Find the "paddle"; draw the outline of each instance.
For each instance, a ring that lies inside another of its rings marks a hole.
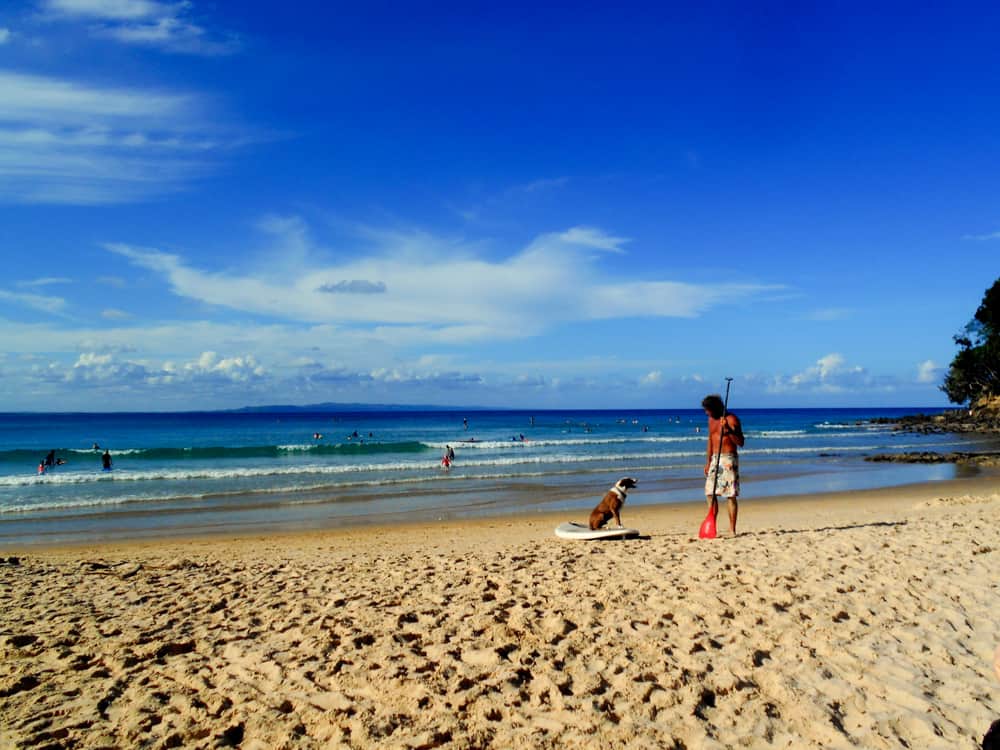
[[[723,411],[720,424],[720,429],[718,451],[716,457],[712,493],[712,498],[715,499],[718,482],[723,439],[723,430],[725,429],[729,395],[731,383],[733,378],[727,376],[726,381],[727,383]],[[717,537],[716,518],[711,507],[709,510],[699,530],[699,538],[703,538],[712,539]]]

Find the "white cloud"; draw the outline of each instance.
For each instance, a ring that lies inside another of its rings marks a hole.
[[[943,369],[932,360],[926,360],[918,365],[916,379],[918,383],[936,383],[942,381]]]
[[[214,154],[249,142],[216,124],[206,100],[192,93],[94,85],[75,80],[0,70],[0,201],[24,203],[70,203],[83,205],[134,201],[176,191],[210,171]]]
[[[858,366],[848,366],[844,357],[837,353],[831,353],[821,358],[812,366],[790,378],[791,384],[797,387],[816,387],[836,391],[845,389],[851,382],[856,383],[858,379],[864,377],[865,370]]]
[[[11,34],[10,30],[4,27],[0,27],[0,45],[6,44],[10,40]]]
[[[88,352],[80,355],[77,360],[63,376],[66,382],[72,383],[113,385],[134,384],[140,384],[144,382],[150,377],[150,373],[144,365],[130,361],[120,362],[111,353],[100,353]]]
[[[196,376],[216,376],[233,381],[245,381],[265,376],[265,370],[252,355],[229,357],[219,357],[213,350],[202,353],[196,361],[185,364],[180,370],[186,374]]]
[[[102,318],[110,320],[119,320],[128,319],[132,317],[130,313],[114,308],[105,308],[101,314]]]
[[[482,377],[477,374],[466,374],[459,372],[422,372],[402,370],[398,368],[377,368],[368,373],[371,380],[378,382],[396,385],[425,385],[430,384],[452,388],[466,387],[483,383]]]
[[[147,360],[121,359],[115,352],[83,352],[61,377],[67,382],[106,386],[115,385],[128,385],[135,388],[140,387],[205,383],[246,383],[263,379],[267,373],[252,355],[229,357],[219,357],[215,352],[206,351],[193,360],[178,364],[168,361],[158,364]]]
[[[141,20],[176,13],[184,3],[163,3],[152,0],[45,0],[43,7],[53,13],[78,17],[125,21]]]
[[[61,314],[67,305],[64,298],[26,293],[20,293],[0,290],[0,303],[6,302],[21,307],[25,307],[51,314]]]
[[[200,270],[179,255],[120,243],[108,243],[105,248],[129,259],[134,264],[162,274],[175,294],[223,308],[300,323],[344,323],[368,325],[376,332],[392,335],[392,326],[405,337],[420,333],[469,340],[531,336],[559,322],[634,317],[694,317],[723,300],[750,299],[775,287],[751,284],[701,285],[672,281],[617,282],[599,266],[600,258],[586,252],[594,248],[618,251],[624,241],[593,228],[580,227],[540,236],[523,249],[500,259],[487,259],[473,247],[435,239],[425,234],[372,234],[377,244],[371,255],[354,254],[342,263],[323,263],[321,258],[332,254],[312,245],[301,224],[290,222],[285,226],[289,248],[281,277],[274,275],[272,263],[256,271],[211,272]],[[379,293],[330,294],[361,290]]]
[[[0,111],[0,120],[7,122],[23,121],[54,124],[61,128],[72,126],[92,126],[97,123],[140,121],[151,125],[159,123],[175,128],[193,113],[195,98],[186,94],[159,93],[148,90],[93,86],[73,81],[37,75],[0,71],[0,100],[4,100],[4,107]]]
[[[49,20],[78,20],[92,22],[91,33],[97,36],[111,39],[125,44],[145,46],[168,52],[202,55],[219,55],[232,53],[239,49],[239,41],[234,35],[214,33],[188,19],[195,5],[188,0],[181,2],[168,3],[151,0],[44,0],[43,7]]]
[[[624,252],[623,245],[630,241],[626,238],[621,238],[608,235],[598,228],[581,226],[572,228],[556,236],[559,241],[569,244],[620,253]],[[540,240],[545,241],[548,237],[543,235]]]
[[[663,373],[658,370],[651,371],[642,376],[639,381],[640,386],[647,387],[659,386],[663,381]]]
[[[887,376],[874,376],[864,367],[857,365],[849,365],[843,355],[835,352],[822,357],[811,366],[798,373],[788,376],[776,375],[765,378],[756,378],[755,382],[762,385],[766,391],[772,393],[835,394],[895,391],[899,385],[898,379]]]

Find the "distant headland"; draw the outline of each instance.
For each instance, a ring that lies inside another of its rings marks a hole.
[[[342,413],[401,411],[422,412],[435,412],[501,410],[490,407],[470,406],[447,406],[424,404],[384,404],[324,402],[315,404],[299,405],[283,404],[252,406],[246,406],[225,411],[232,413],[290,413],[301,412]]]

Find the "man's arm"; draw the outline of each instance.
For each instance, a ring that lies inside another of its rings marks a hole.
[[[713,453],[712,450],[712,429],[711,422],[709,422],[708,433],[706,440],[706,461],[704,469],[705,476],[707,476],[709,469]]]
[[[738,417],[731,414],[726,416],[726,423],[727,431],[731,438],[738,447],[743,447],[745,442],[741,423]]]

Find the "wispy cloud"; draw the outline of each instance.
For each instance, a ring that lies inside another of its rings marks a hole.
[[[471,204],[446,201],[445,205],[448,210],[456,214],[467,222],[478,223],[484,218],[484,214],[488,214],[502,204],[511,202],[520,203],[527,201],[535,201],[544,194],[554,192],[563,188],[570,184],[571,178],[565,176],[550,178],[540,178],[523,183],[513,185],[493,194],[482,194],[479,190],[474,190]]]
[[[121,243],[108,243],[105,248],[128,259],[133,264],[162,274],[175,294],[221,308],[302,323],[328,322],[370,326],[370,333],[398,330],[466,340],[531,336],[561,322],[636,317],[695,317],[724,300],[753,298],[773,290],[775,286],[738,283],[702,285],[670,280],[614,280],[593,250],[622,253],[625,240],[593,227],[578,227],[538,236],[524,248],[499,259],[485,257],[478,247],[435,238],[425,233],[368,233],[377,243],[368,256],[355,255],[339,264],[323,263],[322,258],[335,254],[313,244],[297,221],[284,224],[291,249],[280,279],[266,266],[258,271],[207,272],[178,254]],[[271,223],[272,234],[280,228]]]
[[[53,13],[89,18],[98,18],[119,21],[135,21],[157,16],[173,14],[180,10],[185,3],[164,3],[153,0],[44,0],[43,7]]]
[[[66,302],[63,298],[29,293],[12,292],[0,289],[0,304],[6,303],[21,307],[25,307],[50,314],[60,314],[66,309]]]
[[[9,29],[4,27],[0,27],[0,45],[4,45],[9,41],[11,37],[11,33]]]
[[[807,315],[808,319],[818,321],[839,321],[847,319],[853,315],[853,311],[847,308],[828,307],[830,308],[822,308],[814,310]]]
[[[240,41],[236,34],[213,32],[191,19],[195,5],[188,1],[168,3],[151,0],[43,0],[41,7],[48,18],[56,20],[82,20],[90,23],[90,31],[95,36],[111,39],[124,44],[145,46],[167,52],[200,55],[221,55],[233,53],[239,49]]]
[[[23,288],[30,288],[72,283],[73,279],[62,277],[44,277],[32,280],[25,280],[16,282],[16,286]]]
[[[570,181],[568,177],[558,177],[556,178],[543,178],[512,188],[510,192],[521,192],[530,194],[539,192],[545,190],[549,190],[563,187],[567,185]]]
[[[173,129],[194,114],[195,97],[185,94],[167,93],[117,87],[95,86],[64,79],[0,70],[0,97],[4,102],[0,117],[5,122],[31,122],[39,125],[52,124],[64,129],[73,126],[91,127],[98,125],[141,123],[149,124],[165,119]]]
[[[1000,240],[1000,231],[983,234],[969,234],[963,235],[962,239],[966,240],[981,241]]]
[[[86,82],[0,70],[0,202],[92,204],[130,202],[177,191],[211,171],[216,155],[244,142],[241,136],[226,133],[218,126],[210,125],[209,104],[201,97],[192,93],[91,85]]]
[[[581,226],[572,228],[558,235],[559,240],[568,244],[620,253],[624,252],[623,246],[630,241],[626,238],[610,236],[597,228]]]

